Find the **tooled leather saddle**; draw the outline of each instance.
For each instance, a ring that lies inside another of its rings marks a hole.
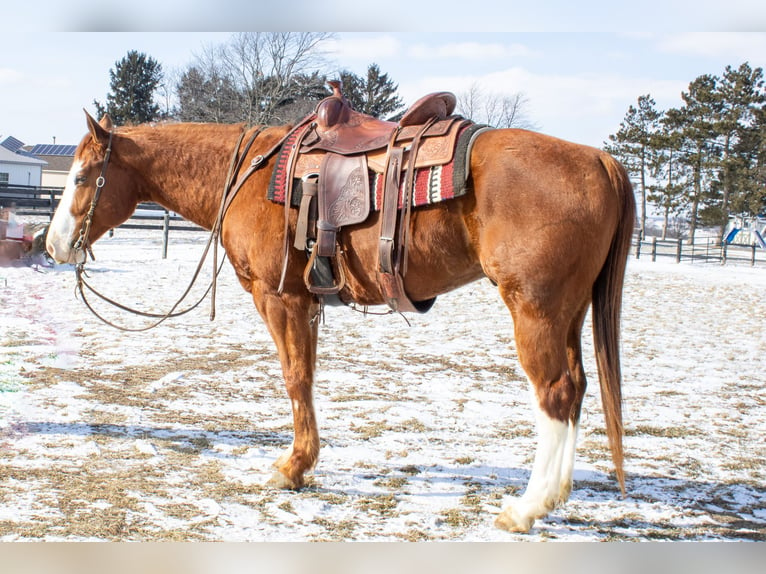
[[[370,213],[370,173],[382,174],[383,187],[379,247],[378,279],[388,305],[392,310],[426,312],[435,300],[412,302],[403,288],[407,264],[407,247],[414,178],[416,169],[447,164],[452,161],[459,130],[471,122],[453,114],[456,102],[455,96],[448,92],[433,93],[423,97],[410,107],[399,122],[381,120],[354,110],[342,94],[339,82],[328,82],[334,93],[317,104],[314,120],[303,129],[292,142],[286,168],[288,185],[285,204],[290,205],[293,181],[300,181],[301,195],[294,247],[308,253],[309,261],[304,274],[307,289],[321,297],[337,295],[345,285],[343,267],[338,261],[337,235],[341,228],[366,221]]]

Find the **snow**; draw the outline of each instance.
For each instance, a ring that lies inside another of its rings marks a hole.
[[[504,500],[524,492],[536,443],[527,381],[515,357],[510,317],[489,281],[481,281],[439,298],[432,312],[415,316],[366,316],[344,308],[328,308],[321,331],[315,397],[322,443],[320,459],[307,488],[298,492],[266,488],[272,463],[292,440],[291,414],[274,347],[251,302],[227,265],[220,279],[215,320],[209,321],[209,304],[145,333],[124,333],[102,324],[75,296],[72,266],[0,268],[0,541],[161,540],[294,541],[330,540],[589,541],[624,540],[766,540],[766,270],[751,267],[630,260],[626,287],[622,344],[625,400],[627,497],[623,499],[611,473],[588,320],[583,343],[590,384],[583,409],[572,497],[526,535],[511,535],[492,526]],[[187,286],[207,237],[198,232],[177,232],[171,239],[168,259],[161,259],[161,233],[122,230],[96,244],[97,261],[88,264],[89,282],[123,304],[166,311]],[[110,319],[137,326],[148,322],[98,306]],[[207,286],[202,280],[191,301]]]

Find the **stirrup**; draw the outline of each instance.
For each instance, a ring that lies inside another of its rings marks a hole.
[[[310,247],[310,254],[308,262],[304,270],[304,283],[310,292],[319,295],[335,295],[345,286],[346,280],[342,265],[336,263],[333,267],[338,278],[333,285],[325,287],[321,286],[317,286],[313,284],[311,275],[315,265],[317,256],[317,244],[313,243]],[[337,260],[337,254],[332,260]],[[337,247],[335,252],[338,253]]]

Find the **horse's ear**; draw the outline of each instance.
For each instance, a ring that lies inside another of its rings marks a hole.
[[[108,131],[113,129],[113,123],[111,117],[108,113],[105,113],[102,117],[98,124]]]
[[[109,136],[109,132],[112,128],[112,123],[111,119],[108,115],[104,115],[101,122],[97,122],[85,109],[86,119],[89,131],[95,141],[105,148],[108,146]]]

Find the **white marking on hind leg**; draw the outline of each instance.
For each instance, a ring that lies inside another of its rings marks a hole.
[[[579,423],[573,423],[571,420],[568,425],[567,434],[563,455],[559,493],[558,501],[561,505],[566,502],[571,494],[572,486],[572,479],[575,459],[577,436],[578,438]]]
[[[548,514],[560,499],[562,478],[562,464],[565,454],[569,452],[568,445],[570,425],[550,417],[540,408],[537,398],[533,392],[533,406],[536,416],[538,440],[532,472],[524,494],[519,498],[512,500],[500,514],[495,523],[497,527],[516,532],[528,532],[535,520]]]

